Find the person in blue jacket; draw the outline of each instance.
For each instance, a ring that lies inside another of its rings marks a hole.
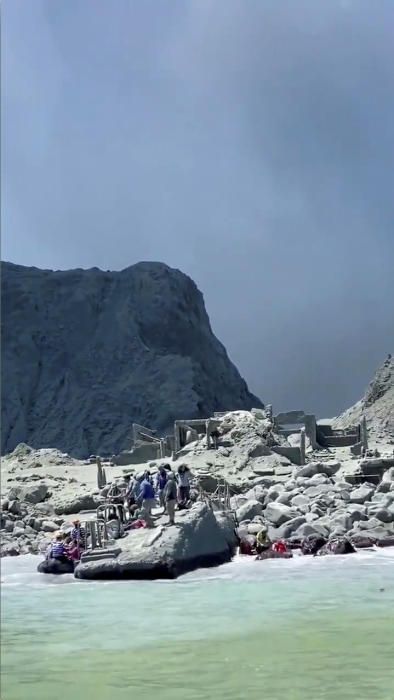
[[[142,508],[150,517],[152,509],[156,504],[154,488],[152,484],[150,478],[150,474],[148,470],[144,475],[144,478],[141,484],[140,498],[142,501]]]

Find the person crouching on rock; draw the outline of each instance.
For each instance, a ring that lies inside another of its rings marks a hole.
[[[164,502],[166,511],[169,517],[169,524],[174,526],[175,522],[175,510],[177,499],[177,489],[174,472],[169,472],[167,478],[166,485],[164,491]]]
[[[185,508],[190,498],[190,478],[191,476],[189,468],[185,465],[180,465],[178,469],[178,502],[179,508]]]
[[[291,554],[288,549],[286,543],[282,540],[278,540],[272,544],[272,551],[276,553],[283,554],[287,554],[285,553]]]
[[[152,508],[156,505],[154,489],[150,479],[150,474],[147,470],[144,475],[144,478],[141,484],[141,488],[140,497],[142,501],[142,508],[145,513],[149,516],[151,516]]]
[[[259,556],[264,552],[270,549],[271,545],[268,535],[268,531],[266,526],[263,526],[259,532],[256,537],[256,551]]]

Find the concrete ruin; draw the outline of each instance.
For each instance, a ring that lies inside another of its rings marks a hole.
[[[315,414],[308,414],[301,410],[296,410],[273,414],[272,405],[267,405],[265,409],[255,408],[250,411],[259,420],[268,420],[272,425],[272,433],[278,435],[287,441],[290,436],[299,436],[298,442],[275,444],[275,440],[270,448],[272,451],[289,459],[294,465],[305,465],[307,447],[314,450],[344,447],[349,447],[353,455],[364,455],[368,448],[368,437],[365,416],[355,428],[335,429],[330,422],[317,420]],[[220,428],[221,419],[227,412],[215,412],[213,417],[194,419],[183,419],[174,421],[174,434],[159,438],[156,431],[136,423],[132,424],[131,447],[112,458],[114,464],[123,466],[158,460],[177,456],[187,445],[199,439],[205,440],[206,448],[211,449],[217,445],[216,431]]]

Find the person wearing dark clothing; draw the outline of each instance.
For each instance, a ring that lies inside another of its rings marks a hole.
[[[167,482],[164,491],[164,499],[165,507],[169,517],[169,524],[172,525],[175,523],[175,510],[177,498],[177,488],[174,474],[171,471],[168,475]]]

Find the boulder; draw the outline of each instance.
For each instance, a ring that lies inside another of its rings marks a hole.
[[[316,485],[310,486],[304,490],[304,495],[310,498],[314,498],[333,491],[333,484],[320,484]]]
[[[310,509],[310,499],[306,496],[303,494],[296,494],[298,495],[293,495],[291,499],[291,505],[299,510],[304,513],[307,513]]]
[[[243,496],[248,500],[253,500],[261,502],[259,503],[264,503],[267,493],[267,489],[263,487],[265,486],[260,485],[256,485],[245,493]]]
[[[327,529],[315,523],[304,523],[297,529],[296,534],[297,538],[303,539],[312,537],[315,538],[327,538],[328,534],[329,534]]]
[[[43,502],[46,498],[48,494],[48,487],[45,483],[41,482],[28,485],[29,486],[18,487],[19,491],[18,497],[20,501],[26,501],[32,504],[37,504]]]
[[[371,516],[384,523],[390,523],[394,521],[394,510],[377,505],[376,507],[368,509],[368,515]]]
[[[40,503],[34,506],[33,512],[40,517],[41,516],[50,516],[54,514],[54,507],[51,503],[47,502],[43,502],[45,503]]]
[[[230,548],[234,548],[238,545],[238,541],[235,530],[236,526],[234,517],[230,514],[222,511],[215,512],[215,516],[217,523],[223,534]]]
[[[10,542],[2,542],[1,545],[1,556],[18,556],[20,553],[20,545],[13,542],[9,543]]]
[[[283,504],[276,502],[270,503],[266,506],[264,513],[265,518],[276,527],[280,527],[282,525],[286,522],[299,515],[295,509]]]
[[[319,473],[320,473],[320,466],[321,466],[319,462],[311,462],[304,465],[294,470],[294,474],[297,478],[302,477],[309,478]]]
[[[353,503],[363,504],[367,501],[370,501],[374,493],[374,488],[366,484],[362,484],[362,485],[355,489],[350,493],[350,502]]]
[[[390,537],[390,533],[388,533],[386,529],[382,527],[375,527],[375,528],[363,530],[362,535],[367,538],[374,539],[378,545],[382,541],[387,541]]]
[[[277,503],[280,503],[286,505],[290,505],[293,494],[290,492],[285,491],[280,494],[276,500]]]
[[[78,513],[83,510],[95,510],[99,503],[97,496],[90,493],[83,494],[76,494],[72,496],[65,496],[61,497],[54,502],[54,512],[59,515],[64,514],[73,514]]]
[[[54,532],[58,530],[59,529],[58,525],[54,522],[49,520],[43,520],[41,527],[41,529],[45,532]]]
[[[278,539],[286,539],[290,537],[297,532],[299,527],[307,522],[305,516],[297,516],[286,522],[278,529]]]
[[[18,538],[19,537],[25,534],[25,528],[23,528],[18,526],[13,528],[13,536]]]
[[[239,507],[236,511],[236,515],[238,522],[245,520],[249,520],[253,518],[253,517],[262,513],[262,505],[260,501],[254,500],[249,500]]]
[[[384,472],[382,478],[382,482],[387,482],[391,483],[394,482],[394,467],[391,467]]]
[[[353,523],[357,521],[367,521],[368,519],[367,510],[365,506],[356,504],[348,504],[346,507],[346,513],[350,518]]]
[[[21,513],[21,505],[18,500],[13,500],[9,502],[8,508],[8,512],[15,515],[20,515]]]
[[[196,503],[189,510],[181,511],[177,517],[177,525],[162,527],[149,530],[143,529],[133,531],[126,537],[118,541],[120,548],[111,556],[104,559],[93,560],[85,554],[75,570],[75,577],[86,579],[144,579],[173,578],[199,567],[216,566],[230,560],[233,551],[228,542],[212,511],[206,504]]]
[[[285,489],[284,485],[279,483],[273,485],[268,488],[266,498],[268,502],[276,500],[281,494]]]

